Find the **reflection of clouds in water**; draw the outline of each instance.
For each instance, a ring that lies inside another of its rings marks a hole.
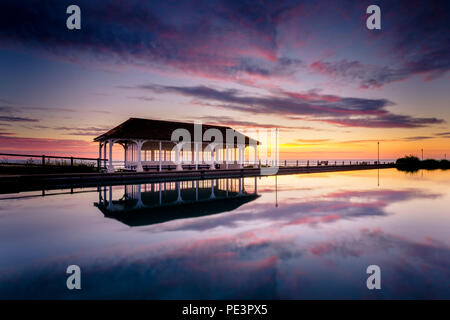
[[[298,201],[294,198],[283,199],[283,203],[276,209],[266,203],[250,203],[239,209],[229,213],[221,214],[217,216],[186,220],[155,226],[160,231],[191,230],[204,231],[218,227],[225,227],[234,228],[245,222],[258,220],[262,221],[266,220],[277,226],[296,225],[296,224],[315,225],[322,223],[333,222],[337,220],[371,216],[383,216],[387,215],[385,210],[387,206],[397,202],[411,200],[419,198],[432,199],[439,197],[439,194],[429,193],[416,189],[408,189],[404,190],[386,190],[342,191],[334,192],[323,195],[311,197],[307,200]]]
[[[331,239],[311,245],[309,252],[314,256],[333,261],[357,260],[362,262],[367,261],[365,265],[376,264],[380,266],[382,271],[382,297],[431,299],[436,298],[450,298],[450,247],[445,243],[426,237],[420,241],[413,241],[401,236],[386,233],[379,229],[363,229],[357,237],[348,236],[338,239]],[[366,297],[370,297],[365,291]]]
[[[450,252],[448,244],[439,242],[430,237],[415,241],[376,229],[361,228],[365,221],[362,217],[388,216],[387,207],[397,202],[418,199],[433,199],[441,195],[414,189],[398,190],[366,190],[358,191],[344,190],[297,199],[286,192],[277,209],[261,201],[249,203],[233,211],[213,216],[175,221],[141,228],[120,230],[127,235],[115,233],[107,235],[118,238],[107,246],[96,244],[49,259],[34,260],[33,264],[19,268],[4,270],[0,273],[0,297],[13,298],[29,297],[42,298],[153,298],[166,299],[277,298],[416,298],[450,298],[448,282],[450,266]],[[365,286],[365,268],[371,264],[378,264],[382,269],[382,292],[369,294]],[[78,264],[82,269],[82,292],[72,292],[65,288],[65,268],[70,264]],[[344,219],[358,219],[359,224],[338,232],[320,227]],[[139,234],[140,241],[136,242],[137,238],[128,238]]]
[[[411,241],[404,237],[385,233],[379,228],[372,229],[362,228],[358,237],[350,237],[338,239],[332,239],[322,242],[315,243],[310,249],[310,253],[320,256],[331,255],[339,256],[343,258],[350,257],[358,257],[363,255],[392,250],[399,250],[416,257],[421,257],[433,264],[444,266],[450,268],[450,249],[445,243],[436,240],[430,237],[425,238],[420,242]],[[427,256],[430,251],[431,248],[434,256]]]
[[[379,297],[450,297],[447,281],[450,268],[450,248],[446,244],[427,238],[420,242],[413,241],[375,229],[362,229],[354,233],[330,240],[311,242],[296,242],[292,235],[273,237],[271,230],[247,231],[235,236],[224,236],[183,243],[173,250],[167,249],[159,253],[145,251],[145,246],[134,251],[108,252],[107,258],[92,261],[91,255],[72,256],[70,261],[77,261],[83,270],[83,290],[79,293],[63,290],[64,260],[57,264],[43,263],[43,267],[27,273],[18,286],[14,281],[14,275],[9,275],[9,282],[3,282],[0,297],[7,291],[14,297],[33,295],[41,297],[163,298],[217,298],[308,298],[333,297],[332,292],[326,290],[326,286],[339,286],[335,298],[344,298],[356,295],[360,297],[368,293],[364,287],[365,266],[375,263],[381,266],[383,291],[378,292]]]

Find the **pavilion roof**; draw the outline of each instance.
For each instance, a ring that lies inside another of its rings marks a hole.
[[[94,205],[99,208],[105,217],[115,219],[131,227],[158,224],[178,219],[182,219],[206,216],[217,214],[234,210],[247,203],[257,199],[261,195],[253,194],[244,194],[239,196],[235,196],[220,198],[208,199],[196,201],[187,201],[180,203],[167,204],[160,206],[157,205],[140,208],[124,208],[120,209],[116,208],[111,211],[103,203],[95,203]],[[120,204],[120,201],[113,201],[115,205]],[[183,192],[188,191],[183,189]]]
[[[190,123],[170,121],[135,118],[129,118],[129,119],[94,139],[97,142],[105,141],[111,139],[127,140],[128,139],[140,139],[158,141],[171,141],[172,132],[177,129],[185,129],[190,132],[192,141],[194,138],[194,123]],[[202,137],[207,129],[218,129],[222,134],[225,144],[226,136],[226,130],[232,128],[225,126],[210,125],[202,124]],[[245,144],[249,145],[250,141],[255,142],[255,140],[245,135]]]

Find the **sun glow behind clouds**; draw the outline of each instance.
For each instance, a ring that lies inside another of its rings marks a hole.
[[[377,141],[381,140],[383,157],[393,158],[425,149],[427,156],[441,158],[448,150],[448,135],[436,135],[449,130],[449,49],[446,38],[450,23],[444,13],[450,10],[448,1],[435,0],[432,5],[419,1],[408,1],[409,14],[405,15],[403,2],[380,1],[381,10],[390,14],[379,32],[367,31],[364,21],[365,3],[349,2],[343,6],[331,1],[309,3],[290,1],[257,4],[238,1],[217,2],[209,1],[173,3],[132,1],[125,2],[107,1],[101,2],[79,1],[83,17],[83,29],[72,32],[60,27],[65,25],[65,2],[51,0],[47,6],[32,6],[6,0],[0,13],[0,81],[0,151],[34,152],[40,150],[75,155],[96,154],[97,147],[89,142],[97,135],[131,117],[186,121],[201,120],[205,123],[227,124],[233,127],[280,128],[281,158],[375,158]]]

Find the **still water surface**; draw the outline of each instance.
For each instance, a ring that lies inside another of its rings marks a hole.
[[[41,192],[0,195],[0,298],[81,299],[99,298],[190,299],[324,299],[450,298],[450,171],[429,171],[407,174],[392,169],[253,178],[162,183],[78,189]],[[74,264],[80,266],[82,274],[82,289],[69,291],[66,287],[66,267]],[[381,290],[368,290],[366,286],[366,267],[377,264],[381,269]]]

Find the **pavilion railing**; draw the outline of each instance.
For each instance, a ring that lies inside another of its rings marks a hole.
[[[98,171],[106,167],[106,163],[109,159],[95,158],[90,158],[67,156],[36,155],[24,154],[0,153],[0,165],[13,165],[36,166],[46,167],[49,166],[69,166],[72,168],[84,164],[84,165],[88,164],[92,166],[97,168]],[[25,160],[21,160],[21,158],[28,158]]]

